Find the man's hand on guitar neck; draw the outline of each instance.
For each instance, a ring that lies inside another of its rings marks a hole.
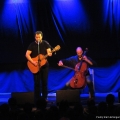
[[[48,48],[47,51],[48,56],[52,56],[52,52],[50,48]]]
[[[48,56],[52,56],[52,52],[48,52],[48,54],[47,52]]]

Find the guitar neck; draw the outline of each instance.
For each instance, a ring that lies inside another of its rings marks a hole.
[[[48,57],[48,54],[47,54],[40,60],[42,60]],[[55,52],[55,50],[52,50],[51,53]]]

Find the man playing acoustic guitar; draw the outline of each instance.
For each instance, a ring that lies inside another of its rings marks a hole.
[[[88,87],[90,92],[90,98],[93,99],[94,99],[94,93],[93,80],[92,82],[91,78],[88,68],[91,66],[96,65],[96,62],[91,59],[91,58],[86,56],[85,53],[86,55],[87,50],[83,52],[82,48],[81,47],[77,47],[76,50],[76,55],[74,56],[68,57],[70,58],[60,60],[58,64],[58,66],[62,66],[64,67],[73,69],[75,72],[75,74],[66,85],[66,86],[70,86],[70,88],[76,88],[74,89],[84,88],[86,85],[86,83]]]
[[[43,35],[44,34],[40,31],[36,31],[35,34],[35,41],[30,44],[27,49],[26,54],[27,55],[25,55],[28,61],[28,67],[33,74],[34,76],[34,93],[35,101],[39,98],[41,97],[41,93],[42,93],[42,97],[44,97],[47,101],[47,93],[48,95],[47,86],[48,76],[49,64],[47,60],[46,56],[52,56],[51,47],[49,43],[47,41],[43,40],[42,41]],[[41,88],[42,86],[42,90]]]

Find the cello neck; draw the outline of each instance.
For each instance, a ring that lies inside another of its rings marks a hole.
[[[82,69],[81,68],[81,67],[83,60],[83,56],[86,55],[87,51],[88,53],[88,48],[86,48],[86,49],[83,53],[83,54],[81,58],[77,58],[80,60],[80,64],[78,70]]]

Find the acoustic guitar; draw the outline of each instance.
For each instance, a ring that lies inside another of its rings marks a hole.
[[[35,60],[33,61],[38,61],[38,58],[40,58],[40,61],[39,61],[37,66],[33,65],[29,60],[27,63],[27,65],[29,69],[32,73],[37,73],[40,69],[42,66],[46,64],[47,60],[46,58],[48,57],[48,54],[44,55],[40,54],[39,55],[31,59]],[[52,53],[57,51],[61,48],[60,47],[58,44],[55,48],[53,48],[52,52],[51,50]]]

